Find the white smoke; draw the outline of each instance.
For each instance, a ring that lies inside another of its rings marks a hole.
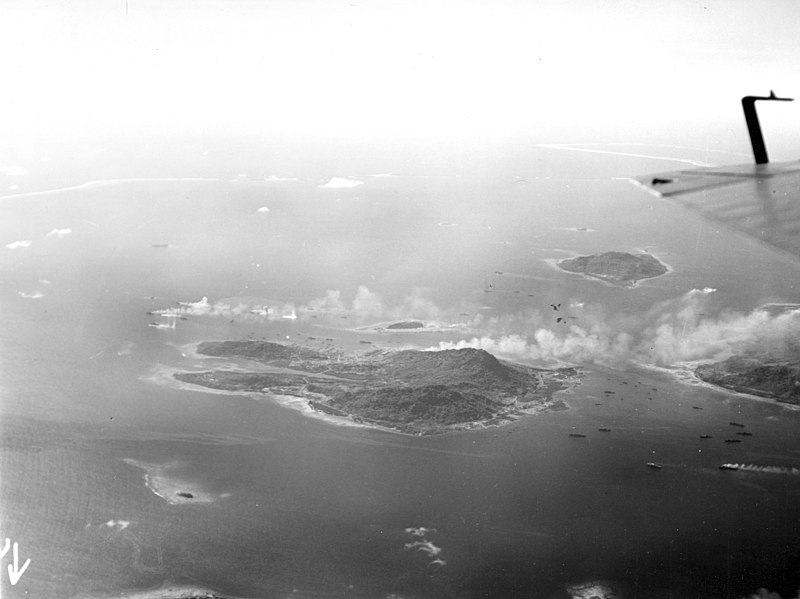
[[[179,308],[157,311],[157,314],[176,313],[187,316],[215,316],[255,322],[264,322],[295,317],[299,320],[329,316],[337,319],[346,316],[357,322],[396,319],[418,319],[438,325],[483,332],[466,339],[442,342],[430,349],[480,348],[503,358],[528,362],[581,364],[594,363],[612,366],[632,362],[661,366],[672,366],[681,362],[724,359],[737,353],[756,351],[780,357],[800,355],[800,309],[793,305],[768,305],[746,312],[736,312],[720,308],[713,289],[692,290],[677,298],[657,303],[644,314],[611,313],[601,305],[576,301],[566,302],[559,310],[529,309],[510,314],[492,315],[481,312],[476,306],[459,305],[445,309],[430,299],[428,291],[420,288],[390,303],[379,294],[361,284],[349,299],[339,290],[327,290],[323,296],[298,307],[291,303],[262,303],[256,298],[232,298],[211,302],[205,297],[195,302],[181,302]]]
[[[152,311],[155,314],[168,317],[220,317],[255,322],[267,320],[294,319],[298,316],[294,304],[286,303],[267,305],[250,300],[231,298],[212,302],[205,296],[195,302],[179,302],[179,307]]]
[[[599,327],[588,330],[578,326],[571,326],[566,332],[544,328],[538,328],[530,338],[514,334],[497,337],[482,336],[456,342],[441,342],[433,349],[448,349],[477,348],[502,357],[527,361],[567,363],[614,363],[631,358],[631,337],[624,333],[612,333]]]
[[[359,286],[357,290],[356,295],[352,303],[352,312],[361,320],[369,318],[376,318],[380,317],[384,314],[385,310],[382,299],[379,294],[372,292],[365,286]]]
[[[245,314],[248,310],[248,306],[243,303],[233,304],[223,301],[211,303],[205,295],[202,299],[196,302],[181,302],[179,312],[181,315],[202,316],[221,316],[225,317],[238,316]],[[168,313],[168,311],[161,311],[161,313]]]
[[[415,288],[407,295],[395,303],[387,303],[380,294],[372,291],[364,285],[359,285],[356,290],[352,300],[348,302],[340,290],[327,290],[323,297],[312,300],[305,305],[298,308],[300,315],[306,312],[345,315],[359,322],[373,321],[384,319],[419,319],[433,321],[443,318],[447,319],[446,324],[452,324],[453,318],[447,315],[445,311],[427,297],[427,291],[422,288]]]
[[[306,309],[315,312],[342,312],[346,311],[345,305],[341,298],[341,292],[338,290],[327,290],[325,296],[321,298],[313,300],[307,304]]]
[[[797,476],[800,475],[800,469],[796,467],[773,466],[769,466],[754,464],[742,464],[727,464],[721,465],[728,469],[748,472],[772,474],[780,474]]]
[[[800,332],[800,310],[790,309],[777,313],[763,307],[744,313],[715,310],[710,298],[715,290],[693,290],[676,299],[659,303],[642,316],[608,315],[598,306],[583,306],[578,319],[562,325],[542,324],[541,313],[491,318],[478,323],[490,334],[456,342],[443,342],[431,349],[480,348],[503,357],[520,360],[565,363],[596,363],[610,365],[631,361],[661,366],[669,366],[680,362],[723,359],[743,351],[756,351],[781,356],[800,354],[795,340]],[[501,333],[509,324],[514,326],[513,333]]]
[[[694,290],[685,295],[678,306],[672,309],[663,305],[657,306],[654,311],[660,312],[653,325],[645,329],[637,352],[657,364],[670,364],[680,361],[690,361],[704,359],[723,359],[742,351],[757,351],[762,354],[785,356],[794,349],[793,342],[800,330],[800,310],[788,308],[776,313],[766,307],[757,308],[747,313],[724,311],[709,315],[710,309],[708,297],[713,290],[706,289],[702,291]]]

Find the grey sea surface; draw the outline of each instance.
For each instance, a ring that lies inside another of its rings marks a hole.
[[[269,172],[206,181],[134,180],[0,199],[0,343],[2,531],[31,562],[16,584],[0,581],[5,597],[105,597],[167,585],[190,585],[240,597],[569,597],[576,584],[606,585],[622,597],[743,597],[762,586],[792,597],[800,570],[800,476],[719,471],[721,463],[751,463],[790,468],[800,466],[800,411],[703,386],[685,375],[687,362],[713,357],[765,302],[800,302],[800,267],[791,260],[643,193],[619,177],[663,170],[663,163],[599,155],[570,155],[529,148],[504,168],[374,177],[340,170],[275,180]],[[583,368],[582,384],[561,396],[568,409],[527,417],[502,427],[423,437],[328,424],[263,397],[215,394],[172,384],[158,373],[220,364],[190,351],[199,341],[245,338],[297,344],[355,355],[375,349],[480,346],[505,359],[541,366],[572,364]],[[552,268],[549,260],[610,251],[649,252],[670,266],[671,272],[633,287],[610,286]],[[387,332],[370,325],[414,319],[428,328]],[[733,445],[731,421],[743,423],[752,435]],[[165,502],[181,489],[204,501]]]

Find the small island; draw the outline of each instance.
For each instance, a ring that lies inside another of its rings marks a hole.
[[[739,355],[723,361],[699,366],[694,372],[701,380],[734,391],[773,399],[789,404],[800,405],[800,361],[759,357],[751,355]]]
[[[565,271],[580,274],[614,284],[623,285],[633,285],[640,280],[660,276],[668,272],[668,268],[652,255],[644,254],[634,255],[629,253],[612,251],[595,255],[575,257],[558,262],[558,266]]]
[[[387,330],[417,329],[422,328],[426,325],[419,321],[402,321],[391,324],[386,327]]]
[[[552,396],[576,383],[579,372],[575,368],[539,369],[499,360],[484,350],[467,348],[455,350],[425,351],[412,350],[392,351],[376,349],[360,356],[328,355],[304,348],[261,341],[202,342],[197,349],[198,353],[217,357],[248,358],[260,362],[258,371],[224,370],[174,373],[174,378],[182,382],[218,390],[300,398],[316,412],[362,425],[381,427],[408,434],[425,435],[507,423],[524,415],[563,405]]]

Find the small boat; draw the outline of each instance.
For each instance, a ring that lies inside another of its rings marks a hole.
[[[740,443],[742,442],[741,439],[725,439],[724,442],[727,443]]]
[[[648,462],[647,461],[646,466],[652,469],[660,470],[663,466],[657,463],[653,462]]]
[[[743,424],[731,421],[731,422],[728,423],[732,426],[741,427],[739,428],[743,428],[746,426]]]
[[[575,438],[585,438],[586,436],[585,434],[575,433],[570,433],[569,436]]]
[[[723,464],[719,466],[720,471],[721,470],[737,470],[739,469],[738,465],[734,464]]]
[[[599,428],[598,431],[603,432],[611,432],[611,429],[607,428]]]
[[[752,436],[752,433],[744,431],[742,432],[737,432],[736,435],[743,436]]]
[[[693,409],[698,410],[703,410],[703,408],[698,406],[692,406]]]
[[[700,435],[700,439],[709,439],[713,437],[710,435]]]

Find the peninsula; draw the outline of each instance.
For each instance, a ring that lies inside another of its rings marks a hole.
[[[566,271],[591,277],[614,284],[623,285],[632,285],[640,280],[659,276],[668,272],[667,267],[653,256],[648,254],[633,255],[629,253],[612,251],[600,254],[587,256],[580,256],[558,262],[558,266]]]
[[[244,341],[202,342],[197,349],[198,354],[257,360],[259,368],[252,371],[217,370],[202,372],[178,372],[173,375],[178,381],[224,391],[290,396],[303,399],[310,408],[333,417],[344,418],[360,424],[384,427],[408,434],[434,434],[477,427],[504,424],[525,415],[561,404],[552,396],[577,382],[578,372],[575,368],[540,369],[502,361],[483,350],[466,348],[457,350],[425,351],[412,350],[392,351],[378,349],[357,357],[321,353],[314,350],[262,341]]]
[[[699,366],[694,373],[703,381],[734,391],[774,399],[788,404],[800,405],[800,361],[759,357],[748,355],[739,355],[720,362]]]

